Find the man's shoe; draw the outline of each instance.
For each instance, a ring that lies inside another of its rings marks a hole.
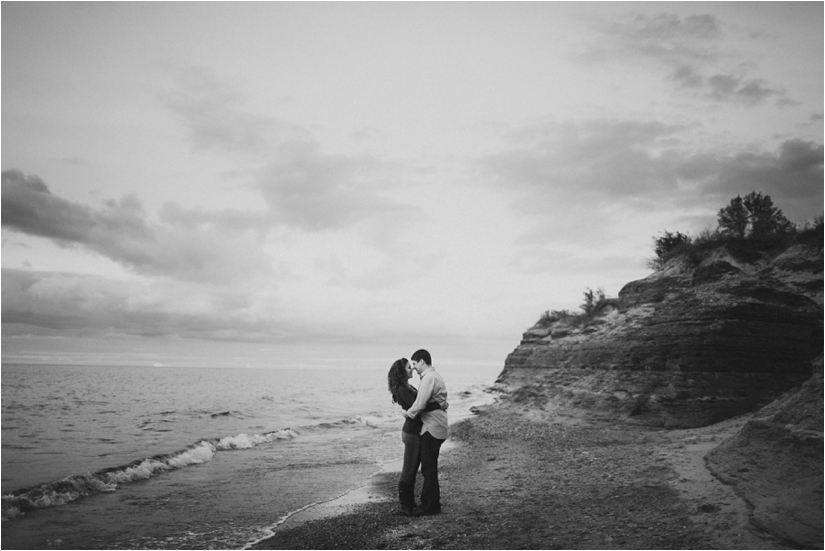
[[[405,516],[417,516],[414,511],[418,508],[408,507],[401,507],[397,512],[398,515]]]
[[[440,506],[430,509],[424,509],[417,507],[413,510],[413,516],[419,517],[422,516],[429,516],[434,515],[441,514],[441,507]]]

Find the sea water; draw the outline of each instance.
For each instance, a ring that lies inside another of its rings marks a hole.
[[[402,455],[400,407],[391,403],[386,387],[386,368],[326,367],[261,369],[42,365],[2,365],[2,548],[91,548],[124,549],[241,548],[266,536],[293,513],[340,496],[365,484],[375,472]],[[492,364],[438,368],[448,383],[451,421],[470,414],[471,407],[493,400],[485,390],[501,369]]]

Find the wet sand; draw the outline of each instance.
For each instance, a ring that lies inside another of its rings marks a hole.
[[[411,518],[397,515],[396,498],[397,473],[390,468],[372,477],[369,485],[282,524],[273,536],[252,546],[256,549],[782,549],[789,548],[749,525],[747,505],[707,470],[703,457],[712,448],[736,432],[748,420],[746,416],[698,429],[671,431],[591,424],[575,419],[541,418],[505,408],[492,407],[475,417],[454,425],[451,446],[443,448],[440,463],[443,514],[429,517]]]

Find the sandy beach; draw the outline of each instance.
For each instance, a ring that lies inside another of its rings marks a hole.
[[[670,431],[591,423],[574,418],[540,418],[526,410],[519,411],[496,405],[454,426],[450,444],[443,449],[440,462],[443,514],[418,518],[399,517],[395,499],[397,475],[390,467],[372,477],[370,485],[284,523],[273,536],[254,545],[256,549],[784,549],[791,547],[757,531],[748,521],[748,506],[733,491],[710,474],[703,459],[707,452],[740,429],[750,416],[743,416],[704,428]]]

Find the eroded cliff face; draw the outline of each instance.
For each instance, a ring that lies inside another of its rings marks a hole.
[[[534,326],[524,334],[521,344],[509,355],[498,382],[508,388],[510,400],[548,411],[568,412],[578,410],[592,416],[662,427],[699,427],[757,409],[812,376],[812,362],[823,350],[822,271],[822,250],[799,244],[778,254],[760,253],[742,261],[721,248],[706,254],[699,263],[679,257],[645,279],[628,283],[603,314],[586,323],[568,318]]]
[[[751,512],[751,523],[796,548],[818,549],[823,543],[823,365],[821,354],[815,364],[814,375],[800,386],[793,389],[759,411],[748,421],[740,432],[711,451],[705,460],[712,473],[735,490],[749,505]]]

